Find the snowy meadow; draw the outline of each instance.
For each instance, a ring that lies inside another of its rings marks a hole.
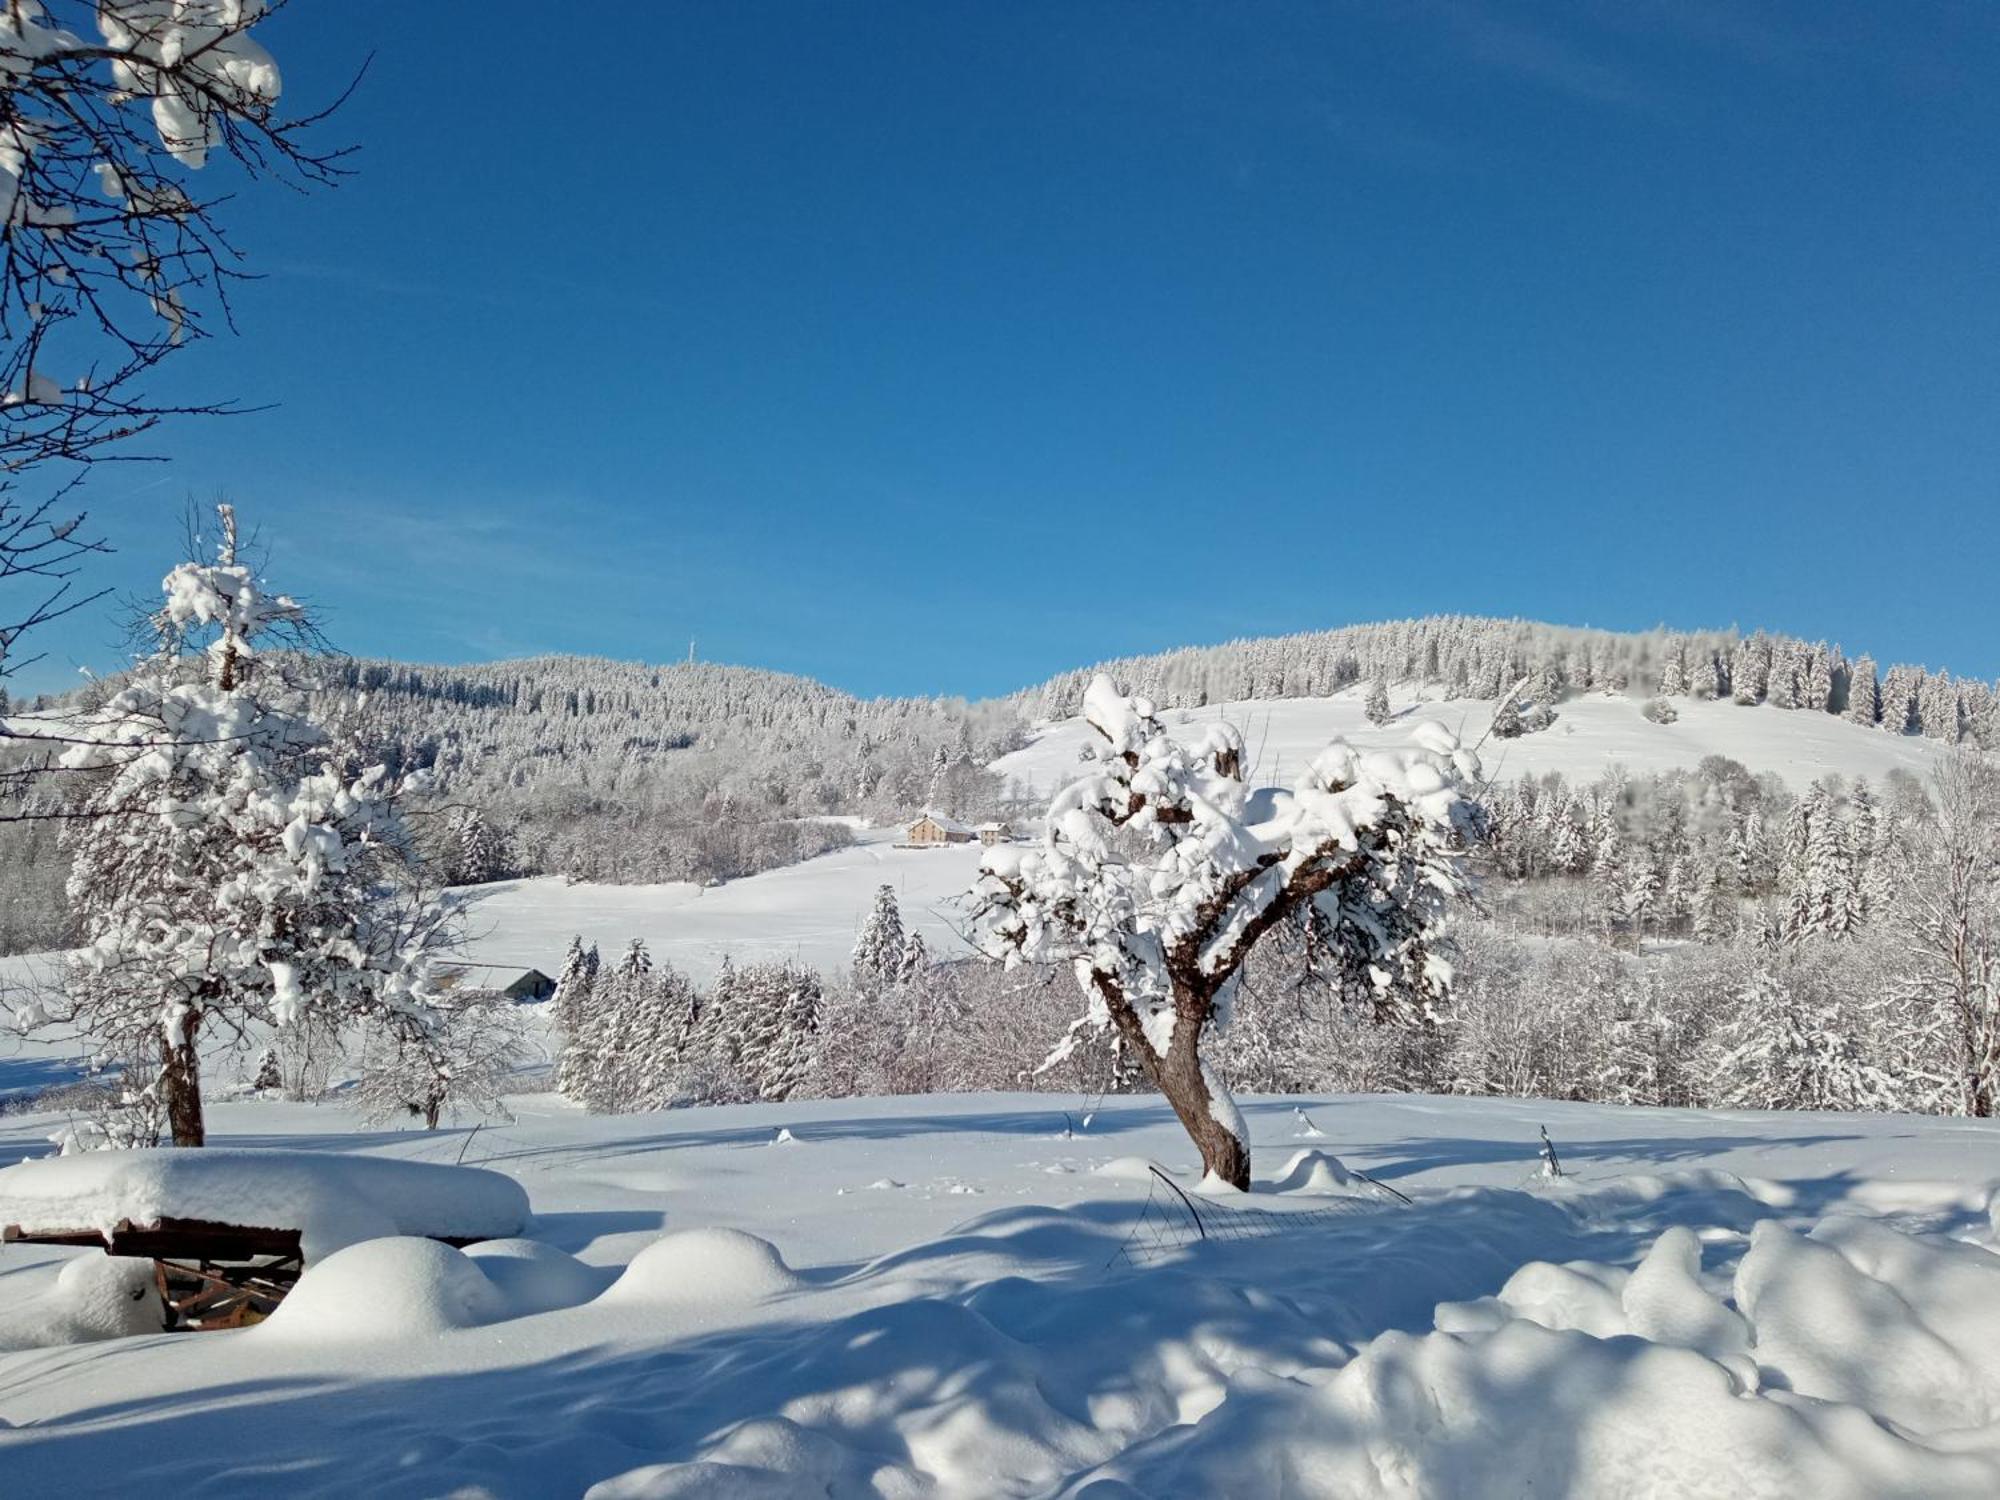
[[[0,1460],[14,1493],[74,1492],[76,1474],[116,1474],[203,1494],[546,1495],[1529,1495],[1668,1495],[1981,1496],[2000,1484],[2000,1367],[1990,1326],[2000,1268],[1988,1212],[1996,1135],[1987,1123],[1853,1115],[1735,1114],[1445,1098],[1246,1098],[1243,1108],[1268,1175],[1243,1202],[1195,1198],[1211,1221],[1256,1214],[1255,1237],[1203,1239],[1149,1164],[1194,1193],[1186,1138],[1159,1103],[1040,1095],[979,1095],[746,1106],[593,1119],[550,1095],[516,1099],[513,1123],[428,1136],[360,1130],[335,1110],[256,1101],[217,1107],[215,1144],[473,1163],[519,1181],[534,1211],[523,1238],[456,1251],[415,1239],[367,1241],[324,1259],[274,1318],[252,1330],[25,1349],[0,1356]],[[5,1343],[30,1338],[55,1301],[55,1261],[13,1246],[0,1261]],[[38,1150],[50,1119],[11,1117],[0,1140],[9,1156]],[[1564,1176],[1546,1177],[1537,1132],[1547,1126]],[[1347,1175],[1355,1169],[1409,1197],[1407,1206]]]

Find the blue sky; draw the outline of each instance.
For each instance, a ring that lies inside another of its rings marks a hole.
[[[298,0],[266,28],[295,104],[323,102],[372,50],[373,67],[326,137],[358,143],[357,175],[336,193],[240,195],[235,236],[265,279],[238,294],[239,335],[188,351],[169,388],[276,408],[171,432],[166,467],[105,469],[88,494],[118,553],[91,576],[122,591],[148,588],[174,556],[184,498],[231,494],[270,540],[272,581],[320,603],[336,643],[353,652],[453,662],[559,650],[664,660],[685,654],[805,672],[858,692],[997,693],[1105,655],[1434,611],[1488,612],[1613,627],[1764,625],[1990,679],[2000,668],[2000,10],[1988,4],[1621,0],[1475,5],[1427,0],[669,3],[557,12],[544,5]],[[117,659],[108,609],[45,631],[22,688],[52,687]]]

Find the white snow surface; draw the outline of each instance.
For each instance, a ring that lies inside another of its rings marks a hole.
[[[214,1106],[218,1141],[404,1165],[467,1158],[525,1188],[535,1213],[519,1235],[465,1252],[403,1236],[356,1243],[314,1264],[277,1317],[241,1333],[137,1336],[0,1352],[0,1470],[7,1494],[71,1493],[97,1475],[137,1490],[222,1496],[986,1496],[1697,1497],[1967,1497],[2000,1494],[2000,1258],[1990,1217],[2000,1126],[1960,1120],[1624,1109],[1534,1101],[1377,1097],[1242,1100],[1259,1178],[1254,1194],[1200,1202],[1203,1215],[1257,1214],[1258,1237],[1171,1240],[1156,1259],[1120,1254],[1129,1238],[1184,1211],[1149,1166],[1195,1185],[1193,1154],[1165,1105],[1147,1098],[1105,1100],[1086,1131],[1062,1138],[1070,1096],[1017,1094],[803,1102],[591,1119],[549,1096],[523,1097],[514,1122],[465,1133],[373,1132],[330,1110],[255,1100]],[[105,1258],[18,1244],[0,1252],[0,1308],[42,1308],[41,1332],[64,1333],[61,1269]],[[1415,1198],[1323,1211],[1352,1168]],[[0,1117],[0,1154],[43,1152],[55,1117]],[[1543,1123],[1574,1174],[1551,1184],[1536,1178]],[[1326,1139],[1296,1152],[1299,1106]]]
[[[341,1153],[217,1148],[189,1150],[107,1150],[29,1160],[0,1170],[0,1224],[32,1233],[92,1230],[107,1234],[122,1221],[144,1227],[168,1218],[214,1221],[248,1227],[300,1230],[308,1263],[361,1240],[400,1235],[469,1239],[501,1239],[521,1232],[528,1218],[528,1200],[519,1183],[504,1174],[461,1166]]]
[[[1643,700],[1614,694],[1593,694],[1560,702],[1550,728],[1509,740],[1488,739],[1477,747],[1485,774],[1499,782],[1555,770],[1572,780],[1593,781],[1615,764],[1638,774],[1693,768],[1711,754],[1738,760],[1754,773],[1775,772],[1796,792],[1829,773],[1878,781],[1894,768],[1925,776],[1945,748],[1940,741],[1864,728],[1831,714],[1676,698],[1677,722],[1661,726],[1642,717]],[[1187,724],[1232,723],[1241,733],[1256,783],[1281,784],[1296,775],[1337,736],[1362,749],[1400,748],[1411,742],[1413,728],[1427,722],[1451,728],[1469,747],[1482,740],[1495,706],[1485,701],[1417,699],[1412,690],[1392,690],[1395,717],[1379,728],[1365,718],[1366,688],[1361,686],[1327,698],[1255,700],[1160,712],[1171,731]],[[1049,794],[1078,776],[1080,750],[1096,736],[1080,716],[1046,726],[1029,746],[993,763],[995,772]]]
[[[880,885],[894,887],[906,931],[920,932],[933,955],[963,957],[970,949],[960,934],[966,914],[961,899],[977,877],[982,848],[978,843],[914,849],[896,847],[899,829],[863,831],[856,844],[800,863],[711,887],[685,882],[641,886],[569,885],[554,876],[470,887],[470,958],[506,969],[534,967],[555,975],[572,935],[597,944],[607,963],[634,937],[643,938],[656,962],[668,962],[702,983],[711,978],[726,953],[738,964],[790,958],[827,972],[845,966]]]

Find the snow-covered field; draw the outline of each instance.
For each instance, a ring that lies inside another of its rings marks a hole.
[[[1260,1238],[1223,1241],[1243,1202],[1203,1204],[1217,1237],[1205,1243],[1142,1162],[1188,1165],[1186,1140],[1157,1102],[1111,1101],[1067,1139],[1086,1102],[1065,1096],[987,1095],[742,1107],[594,1120],[541,1096],[476,1135],[364,1132],[336,1109],[241,1102],[213,1111],[222,1142],[474,1163],[517,1178],[532,1201],[531,1241],[469,1258],[421,1241],[372,1241],[324,1260],[271,1322],[246,1332],[141,1337],[0,1354],[0,1490],[7,1494],[686,1496],[1087,1494],[1093,1496],[1989,1496],[2000,1491],[2000,1281],[1987,1210],[2000,1128],[1901,1117],[1719,1115],[1514,1101],[1383,1098],[1308,1100],[1246,1100],[1264,1181],[1300,1149],[1327,1151],[1412,1195],[1414,1206],[1342,1197],[1330,1171],[1306,1187],[1253,1195]],[[55,1251],[0,1251],[0,1345],[29,1341],[59,1313]],[[0,1156],[35,1153],[56,1120],[0,1119]],[[1547,1124],[1572,1176],[1557,1185],[1533,1182],[1538,1125]]]
[[[0,1452],[0,1496],[157,1490],[207,1495],[880,1496],[1989,1496],[2000,1493],[2000,1259],[1989,1214],[2000,1127],[1936,1119],[1651,1111],[1527,1101],[1390,1098],[1246,1101],[1261,1188],[1248,1202],[1202,1202],[1200,1226],[1147,1162],[1194,1191],[1187,1140],[1160,1103],[1025,1094],[854,1100],[592,1118],[539,1094],[517,1101],[513,1123],[434,1135],[364,1129],[339,1108],[224,1101],[210,1112],[216,1143],[480,1164],[518,1180],[534,1213],[525,1239],[466,1256],[425,1241],[376,1240],[327,1256],[273,1320],[249,1332],[59,1342],[128,1325],[130,1288],[96,1252],[0,1250]],[[880,829],[851,849],[716,888],[505,882],[472,891],[475,959],[554,972],[573,933],[613,953],[633,936],[699,980],[726,954],[840,966],[877,885],[894,886],[906,921],[951,954],[978,849],[902,850]],[[1499,775],[1684,767],[1717,753],[1788,780],[1926,769],[1937,747],[1807,714],[1683,702],[1677,725],[1652,726],[1627,699],[1568,702],[1555,729],[1486,750]],[[1408,738],[1412,717],[1375,731],[1347,696],[1216,709],[1241,724],[1264,779],[1283,779],[1335,733],[1365,745]],[[1056,725],[998,768],[1045,791],[1075,771],[1083,727]],[[70,1073],[68,1048],[0,1047],[0,1096],[31,1092]],[[45,1153],[58,1116],[0,1116],[0,1162]],[[1414,1197],[1400,1206],[1299,1150],[1326,1152]],[[1543,1123],[1571,1172],[1558,1184],[1534,1178]],[[1483,705],[1425,704],[1413,714],[1477,728]],[[31,975],[37,960],[0,960],[0,979]]]
[[[1894,768],[1927,775],[1942,747],[1941,742],[1859,726],[1828,714],[1676,698],[1677,722],[1663,726],[1642,717],[1643,700],[1621,695],[1597,694],[1563,701],[1550,728],[1509,741],[1488,740],[1480,749],[1487,774],[1502,781],[1556,770],[1571,780],[1592,781],[1615,765],[1640,774],[1695,767],[1705,757],[1716,754],[1739,761],[1754,773],[1775,772],[1796,792],[1828,774],[1879,780]],[[1364,748],[1407,743],[1415,722],[1441,721],[1470,744],[1482,738],[1494,710],[1488,701],[1413,700],[1407,692],[1391,691],[1397,717],[1378,729],[1364,715],[1366,689],[1354,688],[1328,698],[1249,701],[1166,712],[1168,723],[1226,720],[1242,730],[1259,781],[1284,785],[1336,735]],[[1080,717],[1047,726],[1029,746],[994,763],[994,771],[1048,793],[1077,773],[1079,751],[1094,735]]]
[[[471,958],[508,967],[537,967],[554,976],[573,934],[598,944],[607,962],[633,937],[643,938],[656,961],[668,962],[702,982],[709,978],[725,953],[738,963],[789,958],[823,970],[844,965],[879,885],[894,886],[906,926],[920,932],[936,954],[962,954],[963,910],[954,904],[967,891],[977,872],[980,850],[976,845],[921,849],[897,848],[901,829],[860,831],[857,844],[793,865],[709,888],[685,882],[647,886],[567,885],[557,877],[510,881],[470,889]]]

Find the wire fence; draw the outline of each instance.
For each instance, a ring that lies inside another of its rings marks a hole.
[[[1121,1265],[1138,1270],[1181,1256],[1196,1244],[1256,1241],[1323,1230],[1378,1211],[1408,1206],[1411,1200],[1396,1190],[1363,1175],[1353,1174],[1367,1190],[1367,1194],[1324,1199],[1311,1207],[1280,1210],[1236,1206],[1193,1198],[1158,1167],[1152,1166],[1148,1200],[1130,1232],[1107,1263],[1107,1269]]]

